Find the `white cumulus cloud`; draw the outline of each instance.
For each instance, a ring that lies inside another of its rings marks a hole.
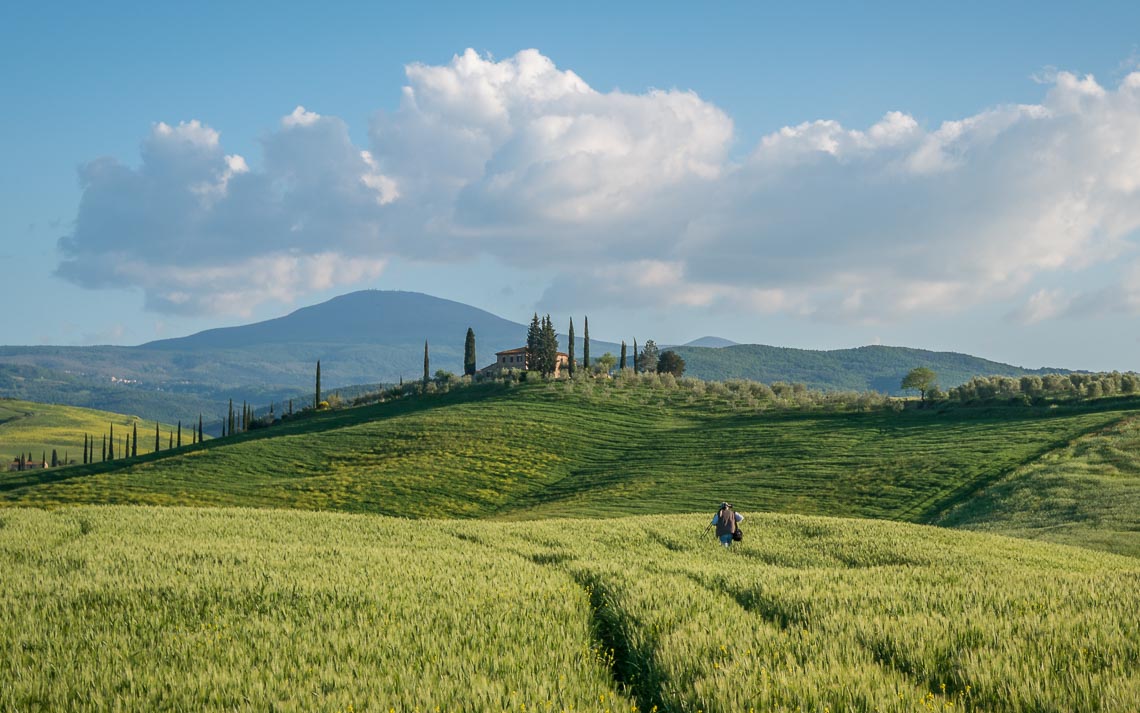
[[[1140,73],[1129,74],[1113,88],[1063,70],[1049,73],[1039,104],[998,106],[928,128],[903,111],[891,110],[869,128],[851,128],[826,118],[779,129],[735,159],[733,120],[690,90],[600,91],[533,49],[499,61],[468,50],[442,65],[410,64],[398,107],[371,119],[368,146],[354,146],[344,121],[297,105],[265,139],[256,161],[224,151],[218,131],[198,121],[156,124],[135,167],[102,158],[82,167],[83,196],[73,232],[61,240],[60,275],[87,287],[136,286],[159,311],[229,311],[377,276],[391,257],[447,261],[486,255],[512,265],[558,272],[543,300],[546,306],[584,306],[600,300],[649,305],[730,306],[757,312],[783,312],[841,321],[882,322],[1005,299],[1027,301],[1019,320],[1049,319],[1080,303],[1034,285],[1049,273],[1079,271],[1132,253],[1140,219]]]

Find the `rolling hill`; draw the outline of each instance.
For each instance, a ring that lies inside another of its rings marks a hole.
[[[136,425],[139,433],[139,454],[153,452],[155,427],[159,425],[161,446],[165,450],[176,427],[128,415],[84,408],[38,403],[0,398],[0,464],[4,466],[18,453],[30,453],[38,459],[45,452],[49,457],[54,448],[62,462],[66,453],[72,460],[81,462],[85,434],[96,440],[96,458],[100,455],[100,440],[114,424],[118,438],[128,435]],[[190,443],[189,422],[183,433],[185,443]]]
[[[717,348],[686,346],[673,348],[686,360],[686,373],[708,380],[743,378],[768,383],[779,381],[803,383],[812,388],[860,391],[869,390],[898,395],[902,378],[913,368],[923,366],[934,370],[943,389],[962,384],[975,376],[1015,376],[1069,373],[1064,369],[1052,368],[1028,369],[954,352],[940,352],[893,346],[867,346],[850,349],[821,351],[759,345],[736,345]]]
[[[768,407],[727,394],[672,388],[623,385],[619,383],[490,384],[292,419],[274,427],[132,461],[0,478],[0,503],[42,506],[78,503],[115,503],[296,508],[403,515],[411,511],[449,517],[583,517],[692,512],[728,498],[751,510],[936,523],[1002,479],[1085,436],[1135,417],[1140,401],[1121,398],[1061,407],[952,407],[942,410],[829,410]],[[1117,523],[1117,549],[1133,547],[1140,536],[1140,522],[1134,514]]]

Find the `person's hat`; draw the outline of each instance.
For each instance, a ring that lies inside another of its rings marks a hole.
[[[722,509],[730,507],[729,503],[727,502],[723,502],[720,504],[720,508]]]

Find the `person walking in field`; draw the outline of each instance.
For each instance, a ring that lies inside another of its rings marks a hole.
[[[741,539],[738,524],[744,520],[743,515],[735,511],[734,507],[729,502],[722,502],[718,511],[714,516],[710,524],[715,526],[717,536],[723,546],[729,548],[734,540],[738,541]]]

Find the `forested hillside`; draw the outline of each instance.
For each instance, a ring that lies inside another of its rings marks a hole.
[[[937,352],[902,347],[868,346],[851,349],[816,351],[752,344],[716,348],[683,346],[673,348],[686,359],[686,374],[709,380],[740,378],[770,383],[779,381],[804,384],[812,388],[864,391],[872,390],[890,394],[901,394],[900,381],[914,367],[928,367],[937,373],[939,386],[944,389],[964,383],[974,376],[1004,376],[1043,375],[1047,373],[1068,373],[1067,369],[1051,368],[1027,369],[954,352]]]

